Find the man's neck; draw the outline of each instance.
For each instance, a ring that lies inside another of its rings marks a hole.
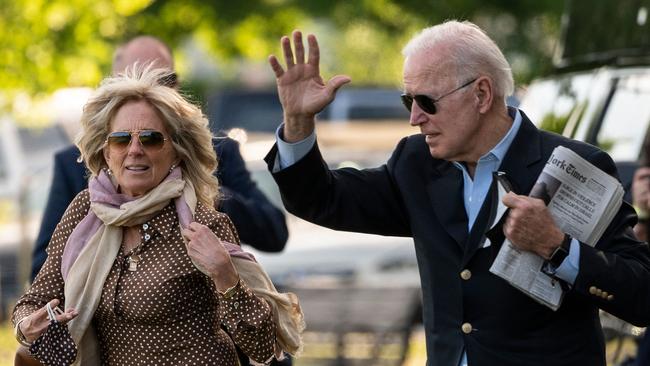
[[[503,106],[498,112],[486,117],[481,123],[484,126],[481,131],[480,147],[477,150],[477,156],[472,157],[471,161],[462,162],[465,166],[471,178],[473,179],[474,175],[479,159],[493,149],[506,135],[512,126],[513,120],[508,113],[507,107]]]

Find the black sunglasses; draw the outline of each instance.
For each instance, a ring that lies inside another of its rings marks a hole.
[[[404,105],[409,112],[411,112],[412,106],[414,100],[422,110],[428,114],[436,114],[437,109],[435,104],[445,97],[452,94],[457,91],[470,85],[475,82],[479,78],[475,78],[444,94],[436,99],[430,97],[426,95],[416,95],[414,96],[406,94],[401,94],[401,100]]]
[[[118,150],[125,150],[131,143],[133,135],[137,135],[141,146],[150,151],[156,151],[161,149],[167,139],[161,132],[153,130],[143,130],[139,131],[118,131],[110,133],[106,139],[105,142],[109,147]]]

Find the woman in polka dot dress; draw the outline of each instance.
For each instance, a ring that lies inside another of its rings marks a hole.
[[[136,66],[122,75],[106,79],[84,108],[82,128],[77,144],[91,173],[89,188],[79,194],[67,209],[49,244],[47,261],[27,293],[19,299],[13,314],[17,337],[25,344],[35,341],[44,333],[49,323],[45,309],[46,303],[66,309],[56,317],[67,326],[78,349],[75,365],[238,365],[235,344],[256,363],[265,363],[287,351],[294,354],[300,347],[299,334],[304,326],[296,299],[289,294],[278,294],[253,257],[240,249],[238,236],[230,219],[212,208],[218,193],[218,183],[212,174],[217,164],[206,119],[198,108],[186,101],[176,90],[159,85],[158,81],[166,76],[165,71]],[[271,295],[259,296],[256,287],[266,288]],[[290,326],[289,334],[281,330],[283,318]]]

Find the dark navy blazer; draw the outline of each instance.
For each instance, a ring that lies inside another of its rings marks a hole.
[[[219,162],[217,174],[221,187],[222,199],[217,209],[229,215],[238,231],[241,241],[263,251],[278,252],[284,248],[288,237],[288,233],[283,212],[271,204],[266,197],[252,180],[239,151],[239,144],[234,140],[223,137],[213,138],[213,143]],[[76,195],[88,186],[88,174],[84,164],[76,162],[80,154],[76,146],[70,146],[54,154],[54,174],[48,200],[33,253],[32,270],[31,276],[33,280],[47,258],[46,249],[56,226],[70,203]]]
[[[488,196],[470,233],[463,202],[463,179],[461,171],[447,161],[432,158],[423,134],[403,138],[385,165],[372,169],[359,170],[348,168],[329,170],[322,158],[317,145],[304,157],[293,165],[273,174],[279,186],[286,209],[304,219],[334,229],[388,235],[413,237],[415,246],[423,294],[423,317],[429,366],[457,366],[465,351],[470,366],[562,366],[579,365],[602,366],[606,365],[604,341],[598,314],[600,308],[638,326],[650,325],[650,253],[647,244],[636,240],[631,232],[636,220],[633,208],[624,202],[595,247],[580,243],[580,269],[572,289],[567,293],[559,310],[553,311],[535,301],[489,271],[494,258],[494,245],[484,249],[480,245],[487,228],[491,200]],[[616,176],[615,164],[607,154],[592,146],[539,130],[522,114],[522,124],[499,169],[505,173],[517,194],[528,194],[554,148],[559,145],[568,147],[607,173]],[[277,146],[265,158],[271,170],[277,156]],[[607,299],[593,294],[595,287],[611,294]],[[471,276],[459,276],[465,270],[471,271]]]

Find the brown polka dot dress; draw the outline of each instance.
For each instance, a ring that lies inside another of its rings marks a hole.
[[[250,357],[257,362],[265,362],[272,356],[275,339],[275,328],[268,303],[256,297],[242,280],[234,295],[226,299],[218,293],[213,282],[194,267],[190,260],[181,236],[174,204],[172,202],[156,216],[140,226],[141,244],[126,254],[121,248],[114,261],[104,285],[99,305],[95,312],[93,324],[98,334],[103,365],[238,365],[235,343]],[[64,299],[64,284],[61,272],[61,258],[66,241],[74,228],[86,215],[90,207],[89,194],[86,189],[78,195],[69,207],[57,227],[48,248],[48,258],[28,292],[20,298],[14,310],[13,319],[14,323],[38,309],[54,298]],[[228,216],[198,203],[194,220],[210,227],[221,240],[239,243],[235,229]],[[137,264],[131,263],[135,257]]]

